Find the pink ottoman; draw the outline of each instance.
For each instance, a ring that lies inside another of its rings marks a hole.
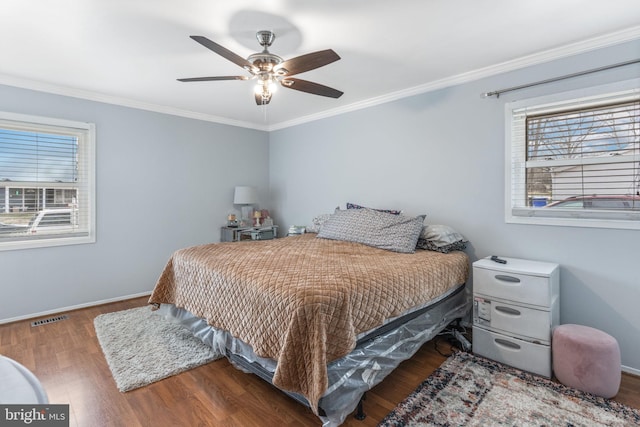
[[[573,324],[564,324],[553,329],[552,346],[553,369],[556,377],[562,384],[606,398],[614,397],[618,392],[621,380],[621,359],[619,347],[615,338],[600,330],[585,326]]]

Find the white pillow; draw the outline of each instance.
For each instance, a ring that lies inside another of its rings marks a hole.
[[[459,233],[449,226],[443,225],[428,225],[423,228],[417,243],[417,248],[445,253],[464,250],[468,241]]]
[[[463,235],[462,235],[449,226],[445,225],[428,225],[423,227],[420,235],[420,239],[427,240],[437,246],[442,246],[462,241],[467,242]]]

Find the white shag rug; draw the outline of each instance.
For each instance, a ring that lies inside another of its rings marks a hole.
[[[223,357],[189,332],[185,327],[174,321],[166,319],[152,310],[150,305],[127,310],[99,315],[94,320],[96,334],[119,391],[126,392],[152,383]]]

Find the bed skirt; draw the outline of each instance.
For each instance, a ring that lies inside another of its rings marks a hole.
[[[431,301],[427,306],[393,321],[378,329],[362,334],[355,349],[345,356],[328,364],[328,388],[319,402],[319,416],[323,423],[323,427],[334,427],[343,423],[347,416],[355,410],[363,394],[380,382],[403,361],[411,358],[422,345],[433,338],[454,320],[467,317],[471,308],[471,294],[464,284]],[[170,304],[161,304],[158,313],[178,321],[206,344],[225,355],[235,367],[245,372],[255,374],[270,383],[277,364],[275,360],[257,356],[249,345],[234,337],[229,332],[210,327],[205,320],[195,316],[188,311]],[[291,397],[308,406],[308,401],[301,395],[282,390]]]

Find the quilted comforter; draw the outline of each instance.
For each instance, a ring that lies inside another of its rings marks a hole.
[[[305,235],[262,241],[219,243],[180,249],[172,255],[160,277],[149,300],[151,304],[171,303],[207,320],[211,326],[227,331],[252,346],[255,354],[278,361],[273,382],[277,387],[304,395],[314,412],[327,387],[327,363],[346,355],[355,347],[357,334],[370,330],[418,305],[422,304],[465,282],[469,273],[468,258],[462,251],[449,254],[420,250],[413,254],[403,254],[375,248],[356,243],[323,239],[310,233]]]

